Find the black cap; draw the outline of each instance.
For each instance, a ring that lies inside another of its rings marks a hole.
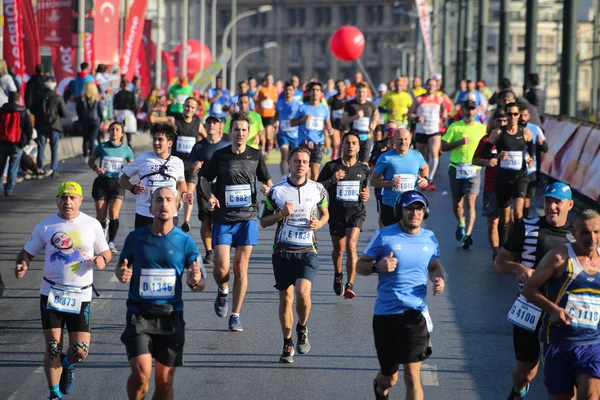
[[[463,108],[467,109],[470,108],[476,109],[477,107],[476,102],[472,100],[469,99],[469,100],[464,101],[463,106]]]
[[[216,122],[221,123],[221,121],[218,117],[212,116],[208,116],[205,121],[205,123]]]

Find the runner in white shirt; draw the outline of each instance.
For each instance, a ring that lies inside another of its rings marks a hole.
[[[49,400],[59,399],[73,391],[75,384],[73,364],[81,362],[87,357],[91,338],[90,329],[90,306],[92,294],[93,272],[94,265],[101,270],[111,261],[112,255],[100,223],[94,218],[79,211],[83,198],[81,186],[75,182],[64,182],[59,187],[57,197],[58,213],[48,218],[37,225],[27,243],[17,257],[15,271],[16,279],[22,279],[29,268],[31,260],[44,250],[45,254],[42,282],[40,288],[41,295],[40,304],[41,317],[46,349],[44,360],[44,368],[50,391]],[[63,354],[63,328],[65,324],[69,333],[69,345]]]

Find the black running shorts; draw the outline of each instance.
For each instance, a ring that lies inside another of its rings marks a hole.
[[[380,208],[380,218],[383,225],[387,227],[388,226],[392,225],[398,222],[394,215],[394,207],[381,203]]]
[[[526,174],[522,174],[517,180],[512,182],[501,179],[500,173],[496,181],[496,193],[498,206],[502,209],[509,207],[511,203],[511,200],[518,198],[526,198],[528,186],[529,186],[529,179]]]
[[[534,332],[529,331],[517,326],[513,326],[513,340],[515,355],[516,359],[521,362],[538,362],[540,350],[539,337],[539,332],[541,324],[539,324]]]
[[[340,211],[335,211],[335,208],[329,208],[330,216],[328,223],[330,235],[338,237],[346,237],[346,229],[353,228],[359,228],[362,233],[362,224],[366,218],[366,211],[364,208],[357,210],[353,208],[348,209],[344,208]]]
[[[92,194],[92,198],[96,201],[102,200],[109,201],[115,199],[124,199],[126,190],[118,184],[118,178],[111,178],[104,176],[97,176],[93,183]]]
[[[40,308],[42,325],[43,329],[50,329],[63,328],[66,323],[68,332],[90,332],[90,320],[91,302],[82,302],[81,312],[78,314],[63,312],[47,308],[48,296],[41,295],[40,302]]]
[[[360,142],[358,161],[362,163],[367,163],[369,160],[371,153],[371,152],[373,145],[373,139],[368,139]]]
[[[310,164],[316,163],[317,164],[321,164],[323,157],[324,147],[324,143],[316,143],[308,141],[299,144],[300,146],[305,147],[309,149],[311,154],[310,157]]]
[[[281,252],[272,254],[273,270],[276,284],[273,286],[278,290],[285,290],[292,285],[295,285],[296,279],[306,279],[312,283],[319,267],[317,254],[312,252],[308,253],[285,253]]]

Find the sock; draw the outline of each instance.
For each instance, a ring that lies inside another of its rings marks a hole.
[[[119,219],[109,220],[108,230],[109,242],[114,242],[115,239],[119,228]]]
[[[459,227],[465,227],[465,220],[463,217],[459,223]]]
[[[104,222],[101,222],[101,223],[102,228],[105,232],[108,226],[108,223],[106,221],[102,221]]]
[[[439,157],[435,157],[435,158],[430,159],[428,163],[429,165],[429,175],[428,177],[430,182],[433,182],[434,178],[434,176],[439,165]]]
[[[56,386],[49,386],[50,398],[55,397],[59,397],[57,398],[62,399],[62,393],[60,392],[59,385],[54,385]]]
[[[298,323],[297,322],[296,329],[297,330],[304,330],[306,329],[306,325],[301,325]]]
[[[528,387],[530,386],[527,386],[522,390],[520,392],[516,386],[513,386],[513,391],[514,393],[519,395],[522,400],[526,395],[528,391]]]
[[[212,254],[213,252],[213,250],[207,250],[206,253],[206,255]]]
[[[284,345],[292,345],[293,347],[293,341],[291,337],[289,338],[284,338]]]
[[[62,367],[68,369],[72,367],[72,364],[68,361],[68,357],[67,355],[63,353],[63,355],[61,358]]]
[[[224,294],[222,295],[226,295],[230,292],[229,291],[227,286],[224,290],[220,290],[222,289],[218,288],[219,293]]]
[[[239,318],[239,313],[231,313],[231,316],[235,316]]]

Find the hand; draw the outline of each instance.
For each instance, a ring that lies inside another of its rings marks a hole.
[[[215,97],[216,98],[220,98],[222,95],[222,91],[218,91]]]
[[[194,195],[193,193],[188,192],[184,192],[182,195],[183,201],[184,201],[190,205],[193,205]]]
[[[294,211],[294,206],[292,202],[286,201],[284,206],[281,210],[283,216],[286,217],[290,216]]]
[[[220,204],[217,198],[213,196],[209,199],[209,202],[211,206],[210,211],[214,211],[215,208],[220,208]]]
[[[261,192],[266,196],[267,195],[270,188],[268,185],[264,184],[263,184],[261,188]]]
[[[566,310],[562,308],[557,308],[559,309],[554,310],[550,313],[551,321],[551,323],[558,325],[570,325],[571,321],[573,318]]]
[[[364,187],[361,191],[359,195],[360,200],[364,202],[368,201],[370,197],[370,192],[368,187]]]
[[[377,122],[374,120],[372,120],[369,125],[369,127],[370,131],[374,131],[377,126]]]
[[[508,152],[504,151],[502,151],[500,155],[500,159],[502,160],[506,160],[508,157]]]
[[[402,180],[400,176],[395,176],[393,179],[393,186],[395,187],[399,187],[401,184]]]
[[[95,170],[98,175],[102,175],[105,174],[105,170],[103,168],[99,167],[98,166]]]
[[[195,173],[199,171],[202,167],[203,165],[203,161],[197,161],[194,163],[194,167],[193,172]]]
[[[526,267],[522,265],[521,266],[516,276],[517,281],[522,284],[525,284],[528,279],[533,275],[534,270]]]
[[[308,115],[305,115],[303,119],[304,119],[304,123],[306,123],[311,119],[311,115],[307,114]]]
[[[465,145],[469,144],[471,141],[470,137],[468,136],[464,136],[462,140],[462,144]]]
[[[115,270],[115,274],[118,279],[121,283],[129,283],[131,279],[132,275],[132,270],[133,269],[129,268],[128,261],[127,259],[124,259],[122,265]]]
[[[317,230],[320,229],[320,222],[318,218],[316,216],[312,215],[311,214],[311,219],[309,224],[309,228],[313,230]]]
[[[203,281],[201,275],[201,270],[195,261],[194,261],[188,270],[187,275],[187,285],[192,286],[197,285],[192,291],[198,292],[204,290],[207,281]]]
[[[527,164],[529,168],[533,168],[535,165],[535,163],[533,157],[529,157],[527,161]]]
[[[489,160],[489,167],[496,167],[498,163],[498,159],[496,158],[492,158],[490,159]]]
[[[93,257],[92,260],[93,264],[100,270],[102,270],[106,267],[106,263],[104,257],[100,255]]]
[[[168,116],[167,119],[168,123],[172,125],[175,125],[175,121],[174,117],[170,116]]]
[[[361,108],[360,110],[358,110],[356,114],[357,118],[357,119],[365,117],[364,116],[364,112]]]
[[[425,118],[424,115],[420,115],[418,119],[419,123],[423,123],[425,122]]]
[[[377,265],[378,271],[381,272],[387,273],[394,272],[397,266],[397,260],[394,256],[393,252],[390,252],[390,254],[378,262]]]
[[[21,263],[17,263],[15,269],[15,275],[17,279],[22,279],[26,273],[28,269],[28,266],[26,261],[22,259]]]
[[[345,171],[341,170],[337,170],[333,176],[333,183],[335,183],[345,178],[346,174],[345,175]]]
[[[420,189],[424,189],[428,186],[429,182],[425,177],[419,177],[418,180],[418,185]]]
[[[133,186],[132,192],[136,195],[141,194],[145,192],[145,187],[139,183]]]
[[[543,143],[543,139],[541,135],[538,135],[536,141],[539,145],[542,145]]]
[[[440,294],[442,293],[445,287],[445,282],[443,278],[439,277],[435,279],[433,289],[433,295]]]

